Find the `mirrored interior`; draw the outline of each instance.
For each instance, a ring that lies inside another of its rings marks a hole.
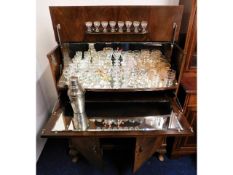
[[[88,120],[89,126],[87,131],[124,131],[129,130],[136,131],[165,130],[172,129],[179,130],[183,130],[177,118],[178,114],[173,112],[171,105],[168,101],[160,102],[149,102],[145,103],[143,101],[139,102],[102,102],[94,103],[90,102],[86,103],[86,113]],[[75,126],[73,114],[68,111],[62,110],[52,130],[53,131],[78,131]]]
[[[88,131],[144,131],[163,130],[165,131],[171,129],[179,130],[183,130],[183,129],[180,123],[177,118],[177,114],[173,112],[169,115],[163,115],[138,117],[122,118],[89,118],[88,120],[89,126],[87,130]],[[56,132],[61,131],[80,131],[76,129],[75,123],[73,118],[64,115],[64,113],[61,113],[54,126],[52,130],[52,131]]]

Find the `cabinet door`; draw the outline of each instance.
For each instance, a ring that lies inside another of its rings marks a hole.
[[[194,17],[192,29],[189,42],[187,53],[187,61],[186,70],[193,71],[197,68],[197,39],[196,35],[197,31],[196,20],[196,13],[195,11],[195,15]]]
[[[188,121],[192,127],[194,131],[195,134],[196,132],[196,128],[197,118],[197,114],[196,107],[187,107],[187,110],[185,116],[186,116]],[[197,136],[196,134],[193,136],[185,137],[183,140],[183,147],[191,148],[195,149],[196,145]]]
[[[94,165],[98,167],[102,167],[103,166],[102,155],[102,149],[100,147],[100,143],[98,138],[71,138],[72,147],[73,145],[89,162]]]
[[[197,139],[196,128],[197,118],[197,114],[196,107],[187,107],[185,114],[186,117],[188,121],[191,125],[193,129],[195,134],[192,136],[180,137],[175,140],[174,146],[173,150],[172,155],[181,154],[188,154],[195,153],[196,151],[196,147],[197,147],[196,143]]]
[[[154,138],[148,137],[137,137],[136,140],[135,152],[134,163],[133,172],[135,172],[141,167],[143,163],[155,153],[157,149],[159,149],[163,143],[164,139],[164,137],[160,136],[162,137],[152,137]]]

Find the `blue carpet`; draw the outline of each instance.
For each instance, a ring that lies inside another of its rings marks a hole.
[[[88,163],[82,156],[77,164],[72,163],[70,156],[68,154],[68,144],[67,140],[57,139],[48,139],[48,140],[45,146],[37,163],[37,175],[132,175],[131,168],[132,170],[132,155],[128,154],[123,151],[119,152],[109,151],[104,152],[104,160],[105,164],[103,170],[99,170]],[[166,156],[164,162],[160,162],[154,155],[149,160],[145,162],[141,168],[134,175],[196,175],[196,159],[192,156],[186,156],[176,159],[170,159]]]

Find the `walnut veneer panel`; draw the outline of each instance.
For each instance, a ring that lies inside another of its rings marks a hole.
[[[178,26],[176,34],[176,41],[178,38],[183,10],[183,6],[181,5],[179,6],[54,6],[50,7],[50,12],[51,16],[56,39],[58,41],[56,26],[58,24],[62,25],[61,26],[60,34],[62,42],[75,42],[94,41],[92,42],[101,41],[171,41],[173,34],[173,23],[175,22]],[[121,20],[124,21],[129,20],[133,21],[136,20],[140,21],[144,20],[148,21],[148,34],[142,35],[124,35],[126,34],[118,35],[91,35],[85,34],[86,29],[85,24],[86,21],[94,21],[97,20],[101,21],[105,20],[109,21],[112,20],[117,21]]]

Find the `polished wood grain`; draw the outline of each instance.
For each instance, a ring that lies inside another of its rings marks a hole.
[[[75,138],[75,137],[70,139],[71,143],[75,149],[76,148],[91,164],[96,166],[100,168],[102,168],[103,167],[102,152],[100,145],[99,139],[95,137],[91,138]]]
[[[183,16],[183,19],[186,18],[190,20],[182,21],[181,27],[182,25],[183,31],[181,32],[184,32],[186,36],[185,39],[184,51],[185,57],[185,65],[184,72],[191,72],[196,73],[197,68],[196,65],[193,65],[193,62],[196,62],[197,56],[197,13],[197,4],[196,0],[191,0],[187,1],[185,0],[181,0],[180,3],[180,4],[184,5],[185,12]]]
[[[181,82],[183,86],[187,93],[188,92],[190,94],[194,93],[195,95],[197,92],[197,79],[196,74],[184,73],[182,77],[182,78]]]
[[[193,67],[193,62],[197,61],[196,49],[197,45],[197,8],[197,4],[196,0],[192,0],[188,1],[184,0],[180,0],[180,4],[184,5],[184,13],[182,22],[181,26],[182,26],[181,32],[185,34],[184,53],[184,66],[181,72],[182,74],[180,83],[181,85],[179,89],[185,89],[183,94],[181,90],[180,96],[178,93],[178,98],[183,102],[182,107],[184,115],[192,127],[195,133],[193,136],[185,137],[178,137],[174,140],[171,152],[171,156],[174,158],[183,155],[191,154],[195,154],[197,150],[197,141],[196,143],[197,136],[197,132],[196,128],[197,122],[197,74],[196,76],[197,67]]]
[[[133,172],[135,173],[142,165],[145,161],[149,158],[160,148],[163,143],[164,139],[164,137],[155,137],[151,138],[141,137],[137,137],[136,140],[135,155],[134,159],[134,163]]]
[[[47,57],[49,61],[51,71],[54,83],[57,90],[58,90],[57,83],[58,82],[61,75],[61,67],[63,63],[62,62],[62,56],[60,48],[58,47],[59,46],[55,47],[52,51],[47,54]]]
[[[189,123],[192,127],[194,132],[194,135],[185,137],[176,137],[173,144],[171,153],[171,157],[174,158],[178,157],[182,155],[193,154],[195,154],[197,150],[197,101],[196,76],[193,76],[193,73],[188,73],[184,74],[182,79],[181,81],[181,85],[185,91],[184,96],[185,94],[185,99],[182,107],[184,115]],[[178,93],[178,99],[181,98]]]
[[[50,7],[50,12],[56,40],[58,41],[58,37],[56,27],[57,23],[61,25],[60,35],[62,43],[83,42],[100,42],[111,41],[115,42],[132,41],[148,41],[171,42],[173,34],[173,23],[175,22],[178,26],[175,38],[177,42],[180,32],[182,15],[183,11],[183,5],[178,6],[95,6],[89,7],[83,6],[79,7],[61,6],[56,6]],[[164,154],[166,145],[166,137],[172,136],[192,136],[194,135],[190,128],[189,122],[195,127],[194,123],[196,122],[194,116],[196,115],[194,106],[187,105],[186,117],[182,114],[178,118],[184,129],[183,131],[172,130],[162,131],[88,131],[76,132],[72,131],[58,132],[51,131],[60,114],[64,109],[63,103],[69,103],[69,101],[62,101],[61,106],[57,107],[42,130],[41,136],[47,138],[69,138],[72,144],[74,149],[79,151],[89,162],[99,167],[103,166],[102,155],[102,150],[101,139],[118,138],[133,139],[135,148],[134,153],[134,162],[133,171],[136,172],[146,160],[156,152]],[[95,20],[104,21],[117,20],[130,21],[138,20],[140,21],[144,20],[148,21],[148,33],[144,34],[101,34],[86,34],[85,21],[97,21]],[[154,89],[136,89],[133,93],[138,94],[142,92],[146,93],[157,94],[164,93],[166,97],[175,97],[167,92],[173,92],[178,89],[180,84],[185,62],[183,50],[176,44],[171,47],[170,42],[164,53],[170,60],[174,68],[177,72],[178,81],[175,87]],[[55,48],[48,56],[55,85],[60,77],[60,69],[63,64],[60,48]],[[129,98],[125,100],[128,96],[126,94],[125,99],[118,96],[115,100],[107,97],[104,99],[106,103],[113,102],[133,102],[146,103],[158,101],[162,102],[160,97],[154,97],[157,95],[146,96],[146,95],[135,98]],[[185,137],[178,145],[193,146],[193,137]],[[175,98],[169,100],[175,112],[180,112],[180,108],[177,104]],[[95,104],[100,100],[95,95],[91,98],[87,98],[87,103]],[[117,90],[109,90],[108,93],[131,93],[129,89]],[[195,103],[195,96],[188,97],[190,102]],[[92,93],[98,94],[100,91],[92,91],[87,90],[87,94]],[[66,94],[66,90],[62,89],[58,89],[60,95],[62,93]],[[63,51],[67,48],[61,47],[63,55],[70,53]],[[60,45],[65,47],[65,44]],[[166,100],[168,98],[162,97]]]
[[[62,42],[82,42],[86,41],[88,42],[113,41],[117,42],[118,41],[171,41],[173,34],[173,23],[175,22],[178,26],[176,35],[175,39],[178,39],[181,21],[183,9],[183,6],[78,6],[50,6],[50,12],[51,16],[56,40],[58,41],[56,26],[58,24],[62,25],[61,26],[60,34]],[[85,34],[86,29],[85,24],[86,21],[98,21],[104,21],[102,20],[110,21],[112,20],[117,21],[121,20],[124,21],[129,20],[133,21],[137,20],[140,21],[144,20],[148,21],[148,34],[142,35],[101,35],[89,35]]]

